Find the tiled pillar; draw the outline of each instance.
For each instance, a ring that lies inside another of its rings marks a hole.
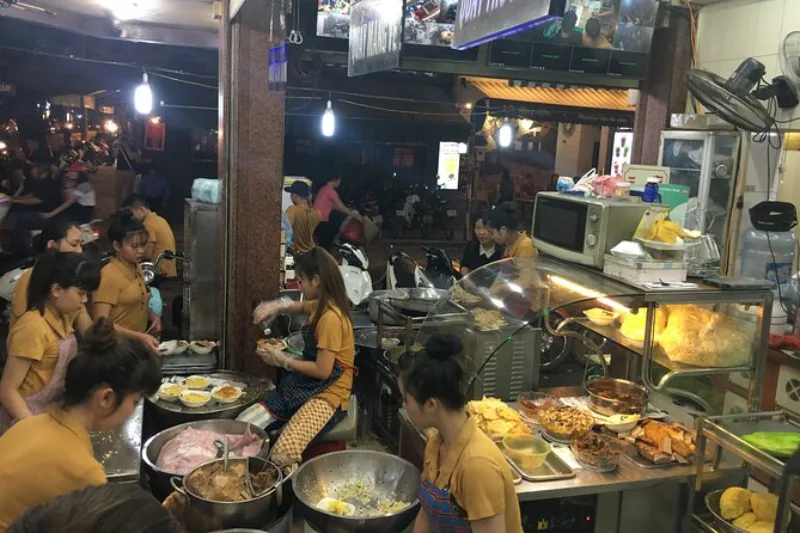
[[[634,146],[631,161],[636,164],[657,165],[661,131],[668,127],[671,114],[685,112],[687,94],[683,78],[686,71],[690,68],[691,50],[691,35],[689,21],[676,13],[670,17],[669,28],[659,28],[655,30],[647,78],[643,81],[636,111],[634,127]]]
[[[220,34],[220,143],[219,174],[223,182],[223,200],[224,264],[223,349],[226,368],[257,374],[266,370],[254,353],[258,332],[251,319],[253,301],[277,297],[279,287],[281,190],[283,181],[284,91],[271,90],[268,84],[268,52],[272,45],[268,25],[271,3],[275,2],[274,22],[278,25],[281,0],[246,0],[230,24],[227,5]]]

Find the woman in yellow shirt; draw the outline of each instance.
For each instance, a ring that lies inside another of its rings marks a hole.
[[[537,256],[537,252],[533,245],[531,238],[523,231],[519,229],[519,222],[513,208],[507,204],[503,204],[498,206],[489,213],[486,222],[486,224],[496,244],[505,247],[504,258],[528,258]]]
[[[82,244],[83,236],[81,231],[76,224],[62,219],[53,219],[46,224],[40,236],[40,242],[43,253],[49,250],[55,250],[61,252],[69,252],[82,253]],[[27,293],[33,268],[24,271],[14,287],[11,303],[10,327],[13,328],[15,323],[28,309]],[[91,319],[83,307],[76,317],[75,326],[79,333],[83,333],[91,324]]]
[[[99,265],[81,254],[57,252],[52,251],[46,254],[39,259],[33,270],[28,291],[28,311],[21,316],[10,332],[7,340],[8,358],[0,382],[0,434],[17,421],[45,411],[48,405],[61,390],[67,366],[77,353],[77,344],[73,331],[73,318],[86,303],[88,293],[98,287],[100,275]]]
[[[87,331],[80,353],[69,363],[60,400],[49,412],[25,418],[0,437],[0,533],[29,508],[47,503],[61,495],[88,487],[106,484],[103,466],[95,459],[89,432],[119,429],[145,395],[154,394],[162,381],[158,358],[139,345],[117,337],[112,323],[103,318]]]
[[[158,350],[158,342],[150,333],[159,332],[161,327],[161,320],[148,306],[150,296],[143,279],[140,264],[148,244],[148,234],[143,225],[135,219],[130,210],[122,210],[114,215],[108,230],[109,240],[112,244],[115,255],[102,269],[100,284],[92,298],[92,314],[95,320],[106,317],[114,323],[117,333],[129,339],[139,342],[156,354]]]
[[[403,371],[399,380],[399,386],[408,415],[417,428],[424,431],[432,428],[436,430],[428,439],[424,456],[424,465],[419,495],[422,506],[415,523],[413,533],[522,533],[520,509],[510,468],[498,447],[477,426],[468,416],[465,409],[467,403],[466,378],[463,365],[463,345],[455,335],[433,335],[428,341],[424,350],[402,361]]]
[[[281,301],[264,302],[254,312],[254,322],[258,324],[281,313],[309,313],[309,320],[302,329],[304,344],[302,359],[293,359],[280,352],[269,349],[258,350],[259,354],[267,364],[293,371],[281,380],[274,394],[244,412],[239,418],[264,428],[274,428],[287,424],[271,452],[273,461],[282,465],[299,464],[303,452],[312,440],[333,427],[346,416],[353,382],[355,353],[353,328],[349,313],[350,308],[341,274],[333,257],[323,249],[318,247],[296,258],[295,266],[305,301],[287,304]]]

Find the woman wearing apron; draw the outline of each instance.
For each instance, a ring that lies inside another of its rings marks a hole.
[[[92,297],[92,315],[96,321],[103,316],[109,318],[115,325],[116,332],[122,336],[141,343],[154,353],[158,353],[158,342],[153,335],[161,330],[161,319],[148,307],[150,296],[143,279],[140,263],[143,259],[148,242],[148,234],[143,225],[134,218],[130,210],[124,209],[114,215],[107,233],[115,255],[102,269],[100,285]]]
[[[304,349],[302,359],[295,359],[274,350],[259,350],[259,354],[266,363],[290,371],[280,382],[274,394],[242,413],[238,419],[271,429],[286,424],[271,453],[273,461],[283,466],[299,463],[303,452],[313,439],[334,426],[346,416],[354,374],[354,335],[344,283],[336,261],[323,249],[318,247],[296,259],[295,266],[305,301],[288,304],[278,301],[262,303],[254,312],[254,322],[258,324],[281,313],[309,313],[309,320],[303,328]]]
[[[67,365],[77,352],[77,345],[73,331],[74,315],[78,313],[87,301],[87,294],[98,287],[100,276],[99,265],[81,254],[57,252],[47,253],[39,259],[33,270],[28,291],[28,311],[17,320],[9,334],[7,343],[8,359],[0,381],[0,435],[15,422],[44,411],[48,405],[61,390]]]
[[[413,529],[413,533],[522,533],[520,510],[511,471],[498,447],[477,426],[467,415],[466,377],[463,365],[463,345],[457,337],[450,335],[434,335],[427,342],[425,350],[401,361],[403,368],[399,382],[408,416],[419,430],[436,429],[428,439],[424,456],[424,465],[419,495],[422,506]]]
[[[92,486],[105,485],[106,477],[103,466],[96,460],[90,437],[90,432],[116,430],[122,426],[145,396],[154,394],[161,383],[160,363],[157,357],[139,344],[118,337],[111,322],[103,318],[86,331],[80,352],[67,366],[62,393],[44,414],[24,418],[0,437],[0,533],[27,510],[49,502],[62,495]],[[45,529],[52,531],[85,531],[89,529],[69,529],[60,523]],[[77,514],[90,515],[92,511],[79,505]]]

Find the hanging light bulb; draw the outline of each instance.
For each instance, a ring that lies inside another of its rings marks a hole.
[[[498,132],[498,145],[502,148],[506,148],[510,147],[513,141],[514,134],[513,129],[507,118],[504,124],[500,128]]]
[[[146,73],[143,73],[143,83],[136,88],[134,95],[134,107],[137,112],[145,115],[150,114],[153,108],[153,94],[148,82],[148,77]]]
[[[332,104],[329,99],[327,103],[326,109],[323,114],[321,122],[321,127],[322,135],[326,137],[331,137],[335,134],[336,124],[336,118],[332,108]]]

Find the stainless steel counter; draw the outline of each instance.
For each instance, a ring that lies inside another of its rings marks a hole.
[[[136,407],[133,415],[125,422],[121,428],[115,431],[92,433],[92,442],[96,459],[103,465],[109,482],[133,482],[138,481],[140,473],[140,457],[143,415],[143,402]]]

